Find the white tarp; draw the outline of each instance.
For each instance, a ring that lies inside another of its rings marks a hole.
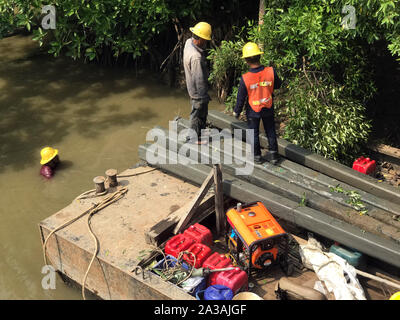
[[[324,282],[328,291],[334,294],[336,300],[366,300],[364,292],[357,278],[357,274],[355,268],[349,264],[346,260],[331,252],[324,252],[320,243],[312,237],[309,237],[308,243],[304,245],[300,245],[300,253],[304,266],[314,271],[320,280]]]

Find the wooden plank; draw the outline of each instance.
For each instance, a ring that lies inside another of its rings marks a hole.
[[[189,202],[174,212],[169,216],[167,218],[163,219],[152,226],[145,231],[145,239],[147,244],[158,246],[171,236],[174,229],[181,219],[190,209],[191,202]],[[205,196],[203,201],[197,208],[194,213],[197,219],[193,220],[192,219],[192,223],[199,222],[210,214],[214,212],[214,196],[210,194]],[[203,216],[202,213],[207,213]],[[201,220],[197,218],[200,218],[201,216]]]
[[[212,169],[211,171],[204,181],[198,192],[197,196],[191,201],[189,205],[189,209],[186,214],[182,216],[182,217],[177,225],[174,230],[174,234],[176,234],[182,231],[187,225],[188,224],[195,213],[198,206],[201,202],[209,190],[209,189],[213,183],[213,181],[214,173]]]
[[[217,234],[220,235],[223,233],[225,225],[224,220],[224,208],[223,197],[222,176],[221,166],[220,164],[216,164],[215,166],[214,164],[214,173],[215,195],[215,202],[216,220]]]

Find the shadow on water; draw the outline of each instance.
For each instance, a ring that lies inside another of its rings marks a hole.
[[[58,165],[57,170],[65,170],[69,168],[73,167],[73,162],[69,160],[63,160],[61,159],[60,163]]]
[[[174,95],[176,93],[158,89],[153,90],[146,88],[146,82],[152,83],[152,79],[143,79],[139,82],[134,77],[132,71],[115,68],[108,70],[104,68],[100,69],[93,65],[86,65],[62,58],[55,59],[49,56],[37,55],[28,60],[20,60],[7,63],[0,67],[0,109],[2,115],[0,121],[0,172],[4,171],[7,166],[19,171],[38,159],[38,150],[47,145],[55,145],[63,140],[71,130],[87,138],[93,138],[106,132],[116,126],[127,126],[138,121],[145,121],[154,118],[156,114],[144,106],[133,106],[131,111],[122,113],[119,105],[112,96],[126,92],[133,88],[144,88],[137,93],[142,98],[148,98],[152,96]],[[84,106],[77,108],[68,108],[70,104]]]

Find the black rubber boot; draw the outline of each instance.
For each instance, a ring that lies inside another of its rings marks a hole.
[[[280,157],[277,151],[269,151],[267,155],[267,160],[272,164],[276,165],[280,159]]]
[[[262,156],[258,155],[260,156],[254,156],[254,163],[258,164],[262,164],[264,162]]]

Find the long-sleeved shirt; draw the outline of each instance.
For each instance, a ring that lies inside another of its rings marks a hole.
[[[186,83],[188,92],[190,98],[198,100],[202,100],[202,102],[207,102],[211,99],[208,94],[208,78],[209,74],[207,66],[206,61],[204,50],[194,44],[192,37],[186,41],[184,49],[184,55],[183,62],[184,66]]]
[[[234,109],[234,112],[239,115],[242,112],[244,104],[246,107],[246,117],[259,118],[265,116],[271,115],[273,111],[274,105],[270,109],[266,108],[262,108],[261,112],[255,112],[251,107],[248,102],[248,94],[246,86],[242,75],[240,82],[238,90],[237,99],[236,105]],[[274,90],[280,88],[282,83],[274,69]],[[257,73],[261,71],[264,70],[265,66],[261,66],[257,68],[251,68],[248,72]]]

